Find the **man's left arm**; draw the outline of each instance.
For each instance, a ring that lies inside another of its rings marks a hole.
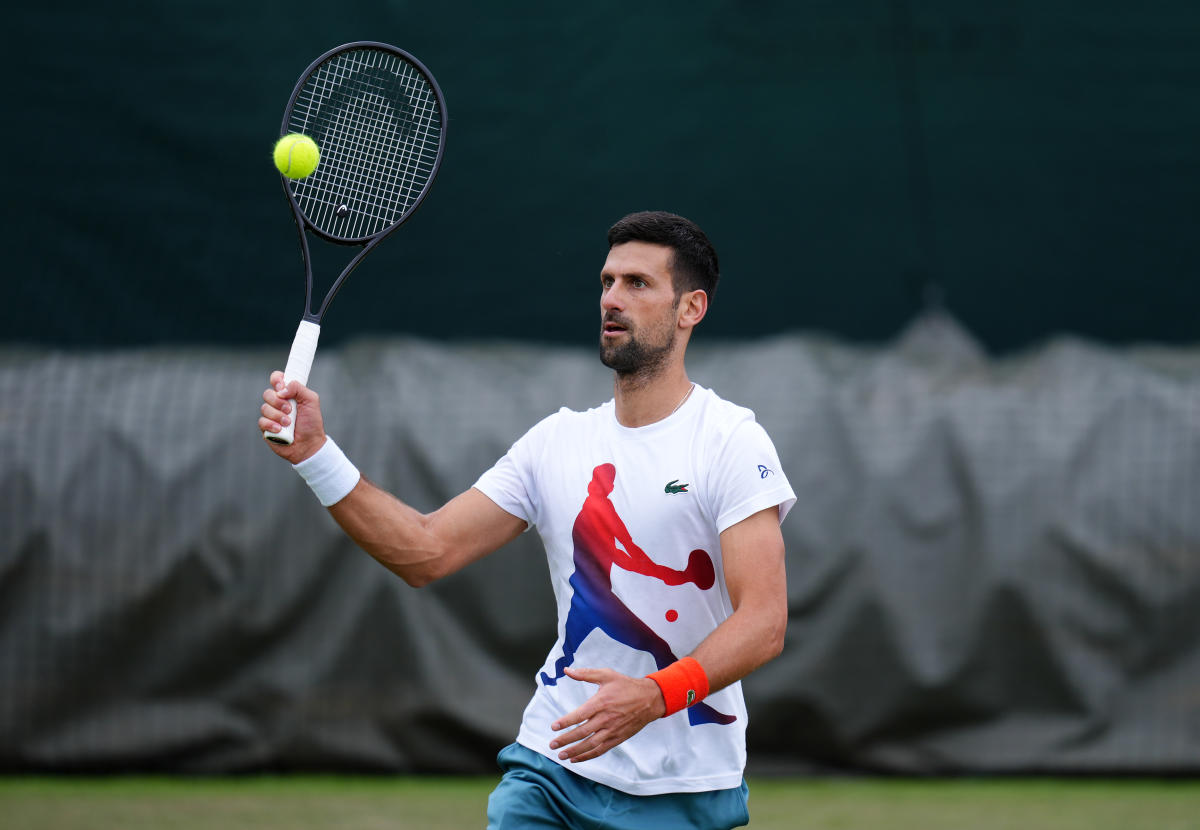
[[[720,536],[726,585],[734,612],[697,646],[690,656],[700,663],[708,677],[710,692],[715,692],[739,680],[780,654],[783,648],[788,616],[785,552],[777,506],[761,511],[726,529]]]
[[[732,615],[715,628],[689,656],[700,664],[708,678],[710,693],[736,682],[781,653],[787,622],[787,593],[784,545],[779,523],[779,508],[774,506],[758,512],[726,529],[720,536],[726,584],[733,609]],[[599,690],[580,707],[551,725],[555,731],[576,727],[557,737],[551,744],[561,759],[576,762],[595,758],[636,734],[647,724],[665,714],[667,708],[659,685],[649,677],[633,678],[608,669],[566,669],[568,677],[599,685]]]

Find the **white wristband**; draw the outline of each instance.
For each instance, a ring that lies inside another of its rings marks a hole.
[[[360,472],[336,444],[332,438],[327,436],[324,445],[313,455],[293,466],[316,495],[322,505],[328,507],[343,499],[356,485],[360,478]]]

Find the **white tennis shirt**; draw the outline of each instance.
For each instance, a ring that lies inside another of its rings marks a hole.
[[[780,522],[796,500],[771,441],[750,410],[727,402],[698,385],[682,407],[664,420],[636,429],[618,424],[613,401],[582,413],[563,409],[536,424],[474,485],[503,509],[537,528],[545,547],[558,610],[558,638],[535,680],[537,689],[524,714],[517,740],[524,746],[558,762],[550,724],[583,704],[598,687],[562,676],[562,667],[607,668],[638,678],[687,655],[733,611],[725,585],[719,536],[722,531],[759,511],[778,505]],[[725,789],[741,785],[745,761],[746,708],[740,682],[712,694],[699,705],[651,723],[634,736],[598,758],[565,766],[580,775],[634,795]],[[695,559],[710,559],[716,580],[706,587],[703,572]]]

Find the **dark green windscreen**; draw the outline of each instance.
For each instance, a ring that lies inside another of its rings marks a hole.
[[[890,338],[927,302],[940,301],[991,349],[1007,351],[1063,331],[1111,342],[1195,343],[1200,295],[1200,4],[1178,0],[1156,4],[924,2],[498,4],[343,2],[274,4],[190,1],[122,7],[68,0],[24,6],[10,23],[15,38],[5,159],[7,289],[3,340],[80,347],[189,343],[288,343],[301,313],[301,272],[296,237],[269,153],[291,86],[312,58],[351,39],[381,40],[406,48],[428,65],[445,90],[450,115],[446,163],[427,203],[350,280],[325,321],[323,345],[363,334],[407,334],[437,338],[514,338],[585,344],[596,337],[597,279],[607,226],[626,212],[659,207],[688,215],[708,230],[721,254],[724,280],[706,327],[707,337],[740,338],[803,330],[873,341]],[[318,267],[328,280],[351,252],[326,249]]]

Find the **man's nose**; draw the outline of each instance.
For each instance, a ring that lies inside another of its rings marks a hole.
[[[624,303],[624,299],[617,284],[615,284],[603,290],[601,297],[601,307],[602,311],[607,312],[611,310],[622,310]]]

